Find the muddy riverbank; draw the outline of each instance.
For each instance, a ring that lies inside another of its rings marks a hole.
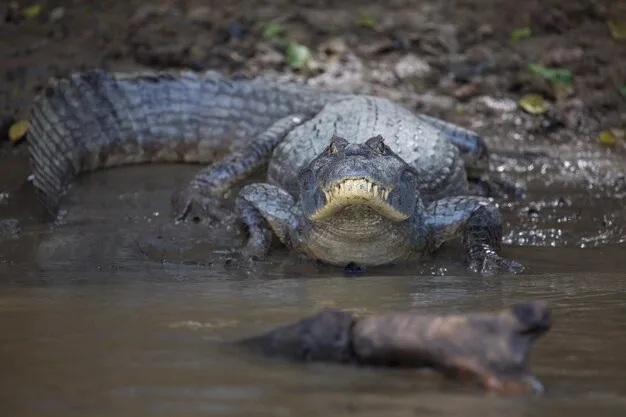
[[[278,249],[269,259],[250,268],[224,263],[223,250],[242,243],[238,230],[172,224],[168,216],[171,190],[190,178],[199,166],[154,166],[128,167],[82,176],[63,203],[63,215],[55,225],[41,222],[42,210],[28,181],[27,138],[16,143],[0,138],[0,337],[0,375],[0,409],[7,415],[283,415],[453,415],[588,416],[590,412],[619,416],[626,410],[624,301],[626,257],[626,143],[618,135],[626,126],[626,99],[619,90],[626,84],[626,43],[612,35],[609,21],[625,19],[621,1],[391,1],[385,8],[376,2],[254,1],[110,1],[53,0],[37,3],[18,1],[0,5],[0,112],[3,135],[13,121],[23,119],[33,98],[49,77],[93,67],[122,71],[174,68],[213,69],[297,80],[326,88],[375,93],[401,102],[413,110],[425,112],[481,132],[494,150],[492,169],[528,188],[525,199],[499,201],[505,218],[505,254],[528,266],[523,275],[482,278],[467,274],[454,244],[436,258],[370,270],[361,277],[345,277],[341,271],[294,257]],[[493,309],[532,299],[546,300],[554,307],[555,329],[539,343],[531,359],[536,375],[546,385],[547,397],[511,400],[488,398],[429,374],[281,364],[224,350],[219,342],[255,334],[331,306],[366,314],[407,309],[433,313]],[[293,69],[281,46],[285,39],[311,51],[306,71]],[[530,92],[542,96],[548,108],[536,115],[522,109],[517,103]],[[563,71],[537,74],[537,67]]]

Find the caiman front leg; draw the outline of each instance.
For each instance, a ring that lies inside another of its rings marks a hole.
[[[464,163],[470,183],[472,194],[488,197],[503,197],[507,195],[515,197],[522,197],[524,193],[524,189],[519,185],[499,177],[493,173],[489,171],[489,161],[490,157],[488,149],[483,139],[479,134],[475,132],[445,121],[425,115],[419,114],[420,119],[441,131],[449,142],[458,148]]]
[[[456,238],[461,237],[467,256],[470,270],[486,275],[493,273],[494,268],[500,268],[512,273],[523,271],[523,266],[517,262],[500,257],[502,234],[502,218],[497,208],[488,199],[477,197],[460,196],[446,198],[435,201],[426,207],[424,216],[416,220],[414,226],[416,239],[423,241],[414,243],[422,247],[426,244],[429,250],[434,251],[446,241]],[[426,242],[416,237],[425,236]]]
[[[284,245],[291,249],[296,249],[299,244],[298,225],[300,218],[299,212],[292,196],[279,187],[262,183],[246,185],[240,192],[235,202],[237,214],[248,230],[248,240],[242,249],[236,252],[244,258],[263,258],[269,253],[274,233]]]
[[[292,115],[279,120],[254,139],[244,148],[233,153],[222,160],[198,172],[186,186],[173,193],[172,200],[173,215],[177,220],[192,219],[197,222],[207,218],[214,220],[222,220],[232,213],[224,207],[223,201],[226,191],[234,185],[268,162],[272,152],[277,145],[292,129],[304,121],[305,117],[301,115]]]

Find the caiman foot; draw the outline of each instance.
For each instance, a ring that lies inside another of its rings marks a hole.
[[[525,188],[522,186],[513,182],[500,178],[496,178],[489,174],[485,174],[478,178],[470,179],[470,190],[472,195],[491,198],[509,198],[520,199],[525,196]]]
[[[515,261],[504,258],[497,254],[493,249],[486,245],[484,245],[482,249],[470,254],[469,265],[469,269],[484,276],[494,275],[497,270],[503,270],[510,273],[516,274],[521,272],[525,269],[523,265]]]
[[[257,261],[262,261],[268,256],[269,252],[269,248],[256,244],[250,240],[246,245],[240,248],[236,248],[228,250],[225,255],[228,262],[236,262],[236,263],[249,265]]]
[[[502,221],[501,216],[497,209],[493,206],[483,205],[472,213],[465,225],[465,229],[463,235],[463,243],[465,247],[470,269],[483,275],[487,276],[495,274],[497,270],[503,270],[512,273],[520,273],[524,268],[520,263],[506,259],[501,256],[502,230]]]
[[[222,198],[215,196],[202,193],[200,189],[192,186],[188,186],[179,189],[174,192],[171,199],[172,209],[172,214],[175,220],[181,221],[186,220],[192,221],[198,223],[206,221],[211,222],[216,222],[223,221],[233,215],[233,212],[224,207],[224,202]]]

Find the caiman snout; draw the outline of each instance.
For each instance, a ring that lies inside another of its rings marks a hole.
[[[393,221],[400,221],[408,219],[409,215],[398,210],[389,203],[389,196],[393,189],[393,186],[387,185],[383,185],[365,177],[357,178],[352,178],[348,177],[336,181],[328,186],[322,188],[326,202],[321,208],[311,216],[311,220],[322,220],[331,216],[340,210],[348,206],[355,205],[363,205],[371,208]]]
[[[385,144],[381,136],[372,137],[364,143],[350,143],[345,139],[335,136],[325,150],[304,169],[300,176],[301,200],[309,219],[316,221],[328,219],[346,207],[356,205],[367,206],[392,221],[396,222],[406,220],[412,215],[416,199],[417,177],[413,170]]]

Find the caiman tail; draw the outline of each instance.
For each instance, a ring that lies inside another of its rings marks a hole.
[[[210,163],[236,145],[233,141],[241,141],[263,131],[276,121],[291,114],[313,114],[337,94],[318,92],[303,86],[239,77],[228,78],[215,72],[169,72],[122,74],[109,73],[102,70],[95,70],[53,80],[36,100],[30,114],[29,140],[35,187],[45,207],[54,215],[67,188],[78,173],[119,165],[152,162],[171,162]]]

